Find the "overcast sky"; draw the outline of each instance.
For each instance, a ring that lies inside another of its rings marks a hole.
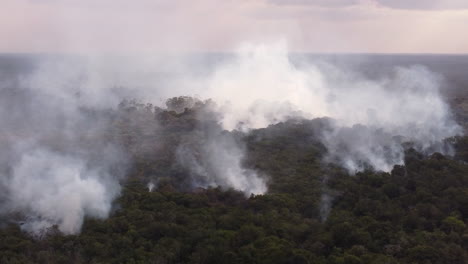
[[[468,0],[0,0],[0,52],[140,52],[193,51],[227,51],[237,47],[242,42],[266,42],[285,39],[292,51],[325,52],[421,53],[468,53]]]

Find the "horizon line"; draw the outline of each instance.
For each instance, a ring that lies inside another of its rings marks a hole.
[[[182,52],[4,52],[0,51],[0,56],[9,55],[27,55],[46,56],[50,55],[69,56],[118,56],[145,55],[152,54],[157,55],[194,55],[225,54],[227,55],[236,53],[236,51],[204,51]],[[296,55],[294,54],[303,55],[379,55],[400,56],[404,55],[409,56],[468,56],[468,53],[460,53],[416,52],[330,52],[296,51],[291,51],[287,54]]]

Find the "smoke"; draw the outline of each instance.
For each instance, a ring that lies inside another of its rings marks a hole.
[[[0,214],[18,213],[24,221],[22,228],[36,234],[40,233],[50,226],[56,225],[60,231],[66,234],[73,234],[79,232],[85,217],[105,218],[110,212],[112,201],[120,192],[119,182],[124,175],[129,160],[117,142],[107,136],[112,117],[104,110],[104,104],[112,95],[93,91],[94,87],[86,85],[80,77],[81,72],[70,66],[79,64],[72,63],[65,67],[57,67],[43,64],[32,73],[24,75],[19,74],[18,80],[15,85],[5,85],[0,90],[0,145],[3,151],[0,157],[0,189],[4,196],[0,203]],[[95,106],[102,104],[100,110]]]
[[[152,182],[149,182],[147,185],[148,191],[151,192],[152,192],[156,185]]]
[[[338,162],[351,173],[370,168],[385,171],[391,171],[394,165],[402,165],[404,161],[404,149],[401,142],[398,137],[395,137],[388,133],[382,128],[369,127],[358,124],[351,127],[335,127],[330,131],[323,133],[322,140],[325,144],[329,154],[325,160],[332,162]]]
[[[3,150],[0,154],[1,195],[0,212],[6,214],[19,212],[26,221],[24,229],[37,233],[54,224],[64,233],[77,233],[86,217],[104,218],[109,214],[113,199],[119,194],[121,182],[132,159],[132,150],[123,150],[119,137],[114,137],[111,131],[116,121],[115,108],[124,98],[134,98],[153,103],[162,110],[174,110],[178,118],[190,125],[191,108],[198,109],[200,100],[185,101],[189,104],[163,106],[166,99],[176,96],[185,95],[214,100],[195,118],[194,129],[174,126],[170,128],[190,131],[177,142],[174,165],[184,168],[189,177],[191,187],[213,187],[232,188],[249,194],[261,194],[267,191],[267,176],[244,166],[246,151],[241,137],[253,129],[261,128],[293,118],[331,117],[330,125],[322,129],[320,140],[328,150],[325,161],[338,163],[352,173],[369,168],[390,172],[394,165],[404,163],[404,145],[410,141],[416,149],[428,153],[437,151],[450,155],[450,147],[444,144],[444,139],[462,133],[461,129],[453,119],[450,109],[439,92],[441,77],[420,66],[398,67],[383,77],[371,79],[350,68],[334,65],[326,60],[290,54],[284,42],[271,45],[245,44],[234,55],[214,57],[207,60],[189,56],[169,56],[149,58],[107,57],[95,58],[77,57],[42,59],[32,72],[21,76],[15,80],[7,80],[0,85],[0,145]],[[154,117],[155,112],[149,110],[142,120],[129,117],[141,133],[140,146],[157,157],[163,133],[174,133],[169,128],[166,132]],[[324,202],[330,201],[325,195]]]
[[[325,102],[321,99],[325,97],[324,80],[318,69],[311,67],[306,70],[299,69],[290,62],[284,43],[270,45],[259,45],[245,44],[237,52],[233,59],[218,66],[208,83],[208,88],[200,93],[204,96],[211,98],[220,105],[219,111],[223,113],[222,123],[224,128],[229,130],[236,129],[249,129],[260,128],[286,120],[291,117],[299,116],[310,117],[327,115],[327,108]]]
[[[320,218],[322,222],[326,221],[332,208],[333,196],[332,190],[330,190],[327,186],[328,181],[329,177],[326,175],[324,175],[321,184],[322,182],[322,186],[321,188],[322,190],[320,198],[319,212]]]
[[[42,149],[31,149],[21,155],[21,159],[14,166],[11,177],[7,182],[10,198],[14,203],[15,208],[28,213],[28,220],[24,226],[25,230],[36,232],[53,225],[58,225],[60,231],[66,234],[78,233],[85,215],[101,218],[105,218],[109,213],[112,201],[118,193],[119,187],[103,181],[110,178],[107,171],[100,171],[96,168],[92,169],[88,168],[82,159],[74,157],[63,156],[63,153],[57,153]]]
[[[225,129],[239,129],[245,131],[284,121],[292,117],[312,118],[329,117],[334,120],[332,128],[324,131],[321,139],[328,150],[327,161],[338,162],[351,173],[371,167],[377,170],[390,171],[394,165],[404,163],[404,149],[401,143],[410,142],[414,143],[414,147],[423,152],[439,152],[450,154],[450,147],[444,144],[443,139],[463,133],[461,127],[454,121],[448,105],[444,100],[439,90],[441,77],[422,66],[397,67],[383,78],[371,80],[348,68],[340,68],[324,60],[293,59],[283,42],[275,45],[244,45],[232,60],[218,67],[214,73],[205,95],[220,103],[219,111],[223,113],[222,124]]]
[[[9,194],[1,209],[2,213],[21,212],[27,220],[24,229],[37,233],[52,225],[57,225],[63,233],[78,233],[85,217],[105,217],[109,212],[113,200],[118,194],[120,189],[119,182],[124,176],[127,165],[144,154],[159,155],[158,149],[151,149],[169,134],[157,122],[152,107],[140,109],[146,113],[118,112],[116,117],[115,109],[124,98],[134,98],[153,102],[164,110],[183,113],[185,108],[193,108],[198,100],[187,98],[180,105],[168,103],[166,107],[162,105],[169,97],[181,94],[195,94],[206,82],[206,73],[189,70],[189,60],[182,56],[169,59],[163,64],[158,57],[153,61],[146,59],[123,57],[88,57],[42,58],[32,73],[19,77],[19,87],[7,88],[1,91],[5,95],[4,113],[11,112],[1,117],[7,125],[3,127],[5,138],[3,143],[16,150],[19,162],[5,159],[5,170],[2,186]],[[245,152],[242,143],[228,135],[222,135],[220,126],[199,127],[200,132],[205,133],[204,144],[189,148],[184,142],[178,147],[175,162],[187,170],[191,187],[214,187],[233,188],[249,194],[260,194],[266,191],[265,181],[258,173],[243,166]],[[138,131],[139,136],[129,149],[123,150],[119,136],[114,135],[115,124],[121,121],[130,126],[129,131]],[[23,199],[16,181],[33,182],[37,178],[41,179],[35,192]],[[37,160],[41,157],[46,169],[33,170],[30,156],[32,151]],[[208,106],[209,110],[198,116],[201,120],[211,113],[217,117],[221,112]],[[18,140],[34,142],[18,148]],[[192,161],[190,157],[199,151],[203,154]],[[83,189],[96,190],[92,193],[85,193]],[[191,141],[197,141],[196,130]],[[48,188],[41,188],[39,184],[48,184]],[[70,195],[61,192],[62,186]],[[89,203],[95,204],[95,208],[90,208]],[[66,157],[66,162],[62,161],[59,157]],[[149,185],[149,191],[157,186]],[[49,207],[38,205],[49,203]],[[198,170],[201,166],[204,171]]]
[[[367,169],[372,169],[389,172],[396,165],[403,165],[405,145],[410,142],[414,148],[426,153],[439,152],[451,155],[451,149],[443,140],[462,133],[461,127],[454,121],[449,107],[438,90],[443,78],[421,66],[395,67],[393,71],[377,79],[370,79],[349,68],[335,66],[325,60],[313,60],[305,58],[294,59],[288,51],[284,41],[273,45],[243,45],[233,57],[218,64],[206,80],[206,88],[194,92],[204,98],[211,98],[218,104],[213,107],[220,115],[219,121],[224,129],[229,131],[238,130],[248,133],[251,129],[261,128],[293,118],[310,118],[331,117],[331,126],[323,129],[320,139],[328,151],[324,161],[337,163],[347,169],[350,174]],[[197,185],[206,186],[229,186],[248,192],[254,190],[231,180],[230,171],[236,171],[235,176],[243,182],[260,183],[259,177],[254,174],[244,172],[238,165],[243,158],[238,143],[226,145],[211,135],[194,153],[182,145],[179,149],[178,161],[192,170]],[[217,164],[223,173],[220,179],[213,171],[212,164]],[[255,190],[266,190],[262,184],[256,184]],[[241,175],[252,175],[247,178]]]
[[[196,187],[216,187],[231,188],[242,191],[247,195],[256,194],[264,194],[267,190],[265,177],[254,170],[248,169],[243,166],[245,155],[245,150],[242,144],[236,140],[232,134],[224,132],[220,130],[210,129],[204,133],[196,140],[191,139],[186,143],[182,143],[177,150],[177,161],[184,167],[189,170],[192,178]]]

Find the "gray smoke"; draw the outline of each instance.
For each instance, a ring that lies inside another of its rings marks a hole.
[[[325,61],[292,60],[285,45],[281,43],[272,45],[244,45],[234,54],[210,64],[203,70],[196,70],[199,62],[190,58],[174,57],[133,59],[127,58],[77,58],[44,60],[31,72],[14,80],[8,79],[0,83],[0,164],[1,214],[19,212],[26,221],[25,229],[35,232],[56,224],[63,233],[78,233],[85,217],[107,217],[113,200],[119,193],[119,183],[130,160],[121,149],[119,141],[108,136],[113,118],[107,110],[115,107],[125,98],[137,98],[163,108],[167,98],[183,95],[214,99],[210,109],[216,116],[217,128],[207,127],[201,128],[188,139],[181,141],[176,153],[177,163],[189,172],[193,187],[214,187],[233,188],[248,194],[261,194],[267,191],[265,176],[244,166],[245,149],[235,130],[245,132],[295,118],[309,118],[329,117],[334,121],[331,127],[323,131],[320,139],[328,150],[326,161],[340,164],[351,173],[370,167],[379,170],[388,171],[404,161],[404,143],[411,142],[418,150],[430,153],[436,151],[450,154],[450,147],[444,144],[444,139],[461,134],[461,129],[453,119],[450,109],[439,92],[441,77],[420,66],[402,68],[398,67],[384,77],[371,80],[351,69],[337,66]],[[158,124],[142,127],[143,136],[159,130]],[[185,107],[172,109],[183,114]],[[145,120],[153,120],[150,110]],[[152,146],[142,142],[141,146],[147,148]]]
[[[332,206],[333,198],[334,198],[332,190],[330,190],[327,186],[328,181],[329,177],[325,175],[322,180],[322,185],[321,190],[322,188],[320,199],[319,211],[320,219],[322,222],[326,221],[330,213]]]
[[[27,213],[27,222],[23,227],[29,231],[37,232],[56,224],[63,233],[70,234],[79,232],[82,223],[85,215],[104,219],[108,215],[112,201],[119,192],[119,187],[116,182],[112,180],[111,176],[106,168],[87,168],[86,159],[81,157],[65,156],[63,152],[54,152],[43,148],[29,149],[21,154],[20,160],[15,164],[11,176],[4,182],[8,187],[12,204],[9,204],[11,210],[20,210]],[[102,153],[108,156],[109,153]]]
[[[267,190],[265,176],[259,175],[259,173],[253,170],[245,168],[242,163],[245,157],[245,150],[242,143],[236,141],[232,134],[225,133],[217,134],[212,131],[206,131],[208,135],[194,135],[198,140],[190,139],[189,143],[183,143],[178,147],[177,154],[177,161],[184,167],[189,170],[192,178],[196,187],[216,187],[231,188],[242,191],[248,196],[252,194],[264,194]]]
[[[211,98],[220,103],[219,111],[223,113],[222,125],[227,129],[241,129],[245,131],[254,128],[260,128],[295,117],[312,118],[329,117],[334,120],[332,129],[324,131],[321,139],[328,150],[328,156],[326,160],[339,163],[351,173],[370,167],[377,170],[390,171],[394,165],[403,163],[405,153],[401,143],[411,142],[419,151],[430,153],[436,151],[450,155],[450,146],[444,145],[444,139],[462,134],[462,129],[454,120],[448,104],[444,100],[439,89],[443,78],[421,66],[397,67],[379,79],[368,79],[351,69],[336,66],[326,61],[314,61],[301,60],[293,62],[284,44],[280,43],[276,45],[244,45],[233,59],[217,68],[204,93]]]
[[[67,75],[77,69],[64,68],[46,68],[40,67],[33,74],[21,76],[15,85],[5,85],[0,90],[0,143],[2,150],[0,157],[0,190],[5,195],[0,204],[0,214],[18,213],[25,222],[23,228],[36,234],[53,225],[57,225],[60,231],[67,234],[79,233],[84,217],[106,218],[109,213],[113,199],[118,195],[120,190],[119,181],[124,175],[128,160],[116,142],[106,136],[111,119],[105,111],[91,107],[82,95],[93,93],[93,104],[106,101],[113,94],[107,95],[92,92],[93,88],[89,86],[82,80],[75,78],[79,72]]]

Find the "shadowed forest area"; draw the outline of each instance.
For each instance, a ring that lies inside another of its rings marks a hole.
[[[200,101],[187,97],[169,99],[165,109],[132,101],[123,101],[116,110],[107,110],[102,113],[89,112],[89,116],[105,116],[112,122],[105,134],[96,135],[88,134],[82,140],[83,144],[97,135],[99,140],[117,142],[133,160],[123,180],[121,194],[114,202],[112,211],[108,219],[86,218],[79,235],[64,235],[54,226],[40,234],[31,235],[21,230],[21,214],[13,216],[4,221],[0,233],[0,263],[290,263],[320,263],[327,264],[350,263],[433,263],[462,264],[468,261],[468,141],[468,137],[450,138],[456,152],[454,158],[437,153],[425,155],[412,148],[410,143],[405,145],[405,166],[396,165],[390,173],[367,170],[352,175],[333,163],[326,163],[323,158],[327,151],[317,138],[330,122],[327,118],[309,120],[293,119],[246,133],[235,130],[231,132],[223,130],[216,120],[216,114],[208,110],[209,101]],[[193,187],[194,181],[210,186],[202,174],[196,175],[174,161],[182,145],[190,145],[196,159],[207,137],[224,138],[244,143],[246,154],[242,162],[245,167],[259,172],[267,183],[268,191],[262,195],[249,195],[229,188]]]

